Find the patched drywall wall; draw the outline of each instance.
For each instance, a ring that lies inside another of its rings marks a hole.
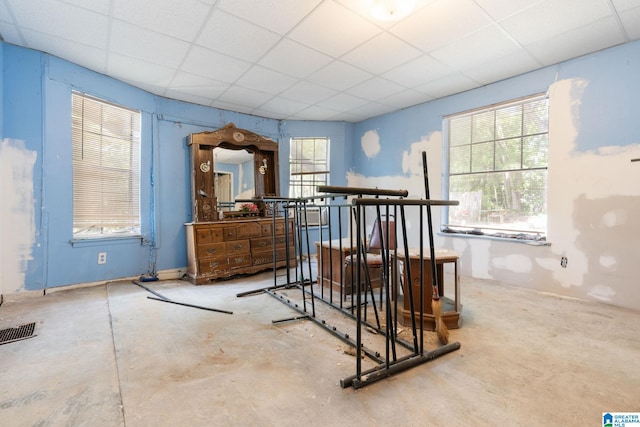
[[[461,274],[573,297],[592,299],[635,309],[640,305],[640,262],[640,163],[629,160],[640,157],[640,144],[615,145],[615,138],[593,150],[584,150],[586,143],[578,144],[581,138],[590,138],[581,132],[584,116],[594,121],[594,105],[585,106],[584,101],[590,82],[582,77],[553,81],[548,88],[550,110],[549,133],[548,206],[548,246],[541,246],[519,242],[436,234],[436,246],[458,251],[461,255]],[[431,199],[442,198],[443,164],[442,152],[445,146],[440,131],[430,133],[419,141],[399,145],[398,140],[388,141],[378,135],[394,134],[377,129],[375,133],[380,147],[373,156],[373,131],[362,131],[360,145],[364,155],[369,159],[385,155],[385,150],[398,149],[408,145],[409,149],[403,151],[401,165],[386,165],[397,174],[369,176],[352,172],[346,176],[349,186],[407,189],[411,197],[424,197],[421,157],[423,149],[428,153]],[[419,238],[415,217],[406,224],[410,245],[415,245]],[[441,208],[434,208],[433,213],[436,233],[441,223]],[[564,256],[568,262],[563,266],[561,260]]]
[[[425,194],[422,158],[422,152],[427,151],[428,170],[430,193],[432,199],[441,199],[442,177],[442,132],[434,132],[410,144],[409,150],[403,150],[400,165],[386,165],[391,169],[398,169],[403,172],[398,175],[380,176],[372,177],[352,172],[347,173],[347,185],[351,187],[391,189],[396,190],[407,190],[410,198],[424,198]],[[418,214],[416,209],[407,208],[407,234],[409,246],[416,246],[419,242]],[[370,146],[364,141],[371,141],[371,132],[365,132],[361,137],[361,146],[364,152]],[[440,224],[441,208],[432,208],[433,224]],[[373,215],[369,215],[369,222],[373,222]],[[437,227],[433,227],[436,232]]]
[[[33,259],[32,254],[32,248],[35,241],[35,226],[33,184],[33,170],[37,156],[36,152],[26,149],[23,141],[4,139],[0,145],[0,290],[0,294],[19,292],[25,289],[25,278],[29,260]]]

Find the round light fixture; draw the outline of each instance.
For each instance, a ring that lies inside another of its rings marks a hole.
[[[375,19],[385,21],[392,21],[399,20],[410,14],[414,7],[415,0],[370,0],[370,13]]]

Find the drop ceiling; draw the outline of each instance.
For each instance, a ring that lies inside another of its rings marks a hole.
[[[0,0],[0,33],[5,42],[46,52],[164,97],[265,117],[289,120],[358,121],[484,85],[569,59],[640,38],[640,0],[416,0],[415,12],[398,22],[376,21],[369,13],[365,0]]]

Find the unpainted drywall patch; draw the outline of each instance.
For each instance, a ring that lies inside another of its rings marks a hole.
[[[29,260],[33,259],[32,250],[35,239],[35,219],[33,189],[33,171],[37,156],[37,152],[26,149],[24,141],[5,139],[0,145],[0,211],[0,294],[25,290],[25,278]]]
[[[524,255],[515,254],[511,254],[504,257],[496,257],[491,260],[493,267],[506,270],[517,273],[530,273],[532,270],[532,263],[530,258]]]
[[[628,221],[628,216],[627,212],[621,209],[617,209],[605,213],[602,217],[601,222],[602,225],[609,228],[624,224]]]
[[[616,294],[615,290],[609,286],[598,285],[592,287],[588,295],[594,298],[604,302],[610,302]]]
[[[615,256],[605,255],[601,255],[600,258],[600,265],[606,269],[611,269],[611,270],[615,269],[616,264],[616,260]]]
[[[369,130],[362,135],[361,140],[361,146],[363,151],[366,156],[370,159],[374,157],[379,153],[381,149],[380,142],[380,138],[377,130]]]
[[[440,179],[438,179],[438,186],[434,184],[433,180],[439,177],[442,169],[442,133],[438,131],[422,137],[420,141],[411,144],[409,150],[403,152],[402,163],[402,169],[403,173],[423,177],[422,151],[427,152],[428,169],[430,181],[430,194],[440,194]]]

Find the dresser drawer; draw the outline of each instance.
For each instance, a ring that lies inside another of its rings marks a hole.
[[[250,240],[238,240],[236,241],[228,242],[224,243],[225,251],[227,255],[246,253],[250,252]]]
[[[248,253],[242,254],[232,255],[228,256],[228,264],[230,268],[237,268],[251,266],[252,264],[251,255]]]
[[[269,223],[262,222],[261,225],[261,235],[264,237],[268,237],[273,235],[272,229],[273,230],[272,222],[267,222]]]
[[[225,242],[237,240],[237,227],[235,226],[231,226],[229,227],[224,227],[223,230],[223,239]]]
[[[230,267],[226,256],[220,256],[216,257],[204,258],[198,260],[199,274],[206,274],[219,273],[227,271],[231,268]]]
[[[260,252],[253,252],[253,265],[270,264],[274,262],[274,251],[262,251]],[[278,261],[282,261],[286,260],[286,251],[283,247],[283,249],[279,249],[275,251],[275,260]]]
[[[210,243],[212,244],[200,245],[197,248],[197,258],[204,258],[216,256],[220,256],[225,255],[225,243]]]
[[[287,236],[283,235],[279,235],[281,236],[276,236],[272,239],[274,239],[276,244],[276,248],[282,248],[286,247]],[[293,235],[289,235],[289,245],[293,247]]]
[[[262,237],[264,238],[251,239],[251,252],[258,251],[268,250],[272,249],[273,245],[273,238],[271,237]]]
[[[202,245],[211,243],[222,242],[223,240],[223,231],[221,227],[198,227],[196,231],[196,245]]]
[[[275,224],[275,235],[284,235],[285,233],[285,225],[284,221],[277,221]]]
[[[262,228],[260,223],[255,222],[246,222],[248,223],[239,224],[237,228],[236,235],[237,239],[243,239],[256,237],[260,237],[262,232]]]
[[[263,251],[261,252],[253,252],[252,255],[253,265],[258,265],[269,264],[273,262],[273,252],[271,251]]]

